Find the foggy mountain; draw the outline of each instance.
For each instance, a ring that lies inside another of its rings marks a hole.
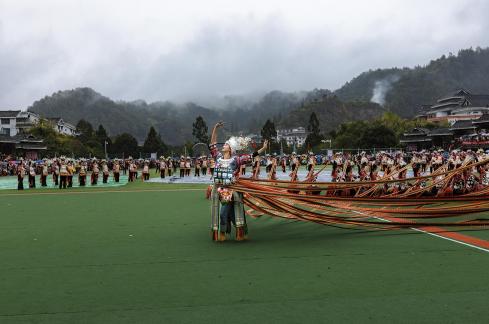
[[[334,92],[324,89],[289,93],[278,91],[272,91],[258,96],[227,96],[209,101],[181,103],[167,102],[148,103],[143,100],[129,102],[112,100],[89,88],[80,88],[56,92],[33,103],[29,110],[47,117],[60,117],[69,122],[75,124],[81,119],[85,119],[96,127],[101,123],[111,136],[126,132],[133,134],[142,143],[150,126],[154,126],[166,143],[176,145],[192,140],[192,124],[197,116],[202,116],[210,129],[215,122],[222,120],[227,121],[227,132],[258,133],[267,119],[273,120],[277,127],[307,126],[308,119],[312,111],[316,112],[321,123],[321,131],[328,132],[338,127],[340,123],[362,119],[366,120],[377,117],[385,111],[392,111],[404,117],[413,117],[422,104],[430,103],[462,87],[474,93],[489,93],[489,49],[462,50],[456,55],[443,56],[422,67],[381,69],[364,72]]]

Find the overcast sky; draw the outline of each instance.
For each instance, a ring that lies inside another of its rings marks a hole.
[[[148,101],[193,99],[218,95],[251,93],[272,90],[296,91],[317,88],[335,89],[363,71],[376,68],[424,65],[431,59],[472,46],[488,47],[489,43],[489,1],[466,0],[424,1],[360,1],[286,1],[282,0],[230,1],[139,0],[135,1],[105,0],[0,0],[0,109],[25,109],[34,101],[59,90],[87,86],[114,99],[130,100],[143,99]]]

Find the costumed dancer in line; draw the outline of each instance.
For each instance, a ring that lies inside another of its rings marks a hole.
[[[171,177],[172,176],[173,166],[173,162],[171,158],[169,156],[166,162],[166,168],[168,173],[168,177]]]
[[[16,171],[18,179],[18,190],[24,190],[24,187],[23,182],[25,174],[25,170],[24,166],[23,159],[21,158]]]
[[[243,202],[242,201],[242,194],[233,191],[227,188],[227,185],[231,183],[235,178],[239,176],[240,165],[251,158],[248,154],[240,156],[236,155],[236,151],[244,149],[249,145],[250,139],[233,137],[228,140],[223,146],[220,153],[217,148],[217,132],[218,128],[222,127],[224,123],[220,122],[214,126],[211,136],[211,141],[209,146],[212,156],[216,161],[216,167],[214,177],[214,185],[211,194],[212,207],[211,210],[211,223],[212,239],[215,241],[226,241],[226,234],[230,234],[231,230],[231,225],[234,224],[236,231],[236,240],[239,241],[245,240],[247,236],[247,228]],[[263,146],[257,153],[261,153],[266,149],[267,141],[265,141]]]
[[[113,171],[113,175],[114,181],[115,183],[119,183],[120,175],[120,164],[118,159],[116,159],[114,160]]]
[[[91,185],[97,185],[99,174],[99,166],[95,158],[94,158],[92,166],[91,183]]]
[[[55,158],[52,163],[51,167],[52,171],[53,182],[56,187],[58,186],[59,172],[59,161]]]
[[[161,156],[160,158],[159,167],[160,177],[161,179],[165,178],[167,166],[164,156]]]
[[[209,160],[209,169],[211,177],[211,181],[213,178],[213,177],[215,166],[215,162],[214,158],[210,157]]]
[[[131,157],[130,156],[127,166],[129,174],[128,178],[128,182],[133,182],[135,178],[135,165]]]
[[[194,177],[200,177],[201,164],[201,160],[200,158],[196,158],[194,168]]]
[[[129,167],[129,160],[127,159],[122,159],[122,166],[123,174],[126,175],[128,171]]]
[[[87,168],[87,164],[85,160],[83,158],[80,163],[80,168],[78,176],[79,186],[85,186],[86,184]]]
[[[306,176],[306,182],[315,182],[316,180],[315,168],[316,164],[317,163],[316,158],[313,152],[309,152],[308,162],[307,167],[308,172]]]
[[[289,176],[290,176],[291,180],[289,181],[293,182],[297,182],[298,180],[298,172],[300,164],[299,160],[297,157],[295,152],[292,153],[291,162],[291,167],[292,171]]]
[[[29,165],[29,173],[28,178],[29,184],[29,188],[34,188],[36,187],[35,180],[36,173],[35,170],[35,166],[34,162],[31,161]]]
[[[149,175],[149,161],[145,160],[144,163],[144,165],[142,171],[142,180],[143,182],[149,180],[150,176]]]
[[[187,156],[185,163],[185,176],[190,177],[191,164],[191,160],[190,156]]]
[[[268,174],[268,180],[277,180],[276,174],[277,166],[277,157],[276,153],[274,153],[271,159],[271,162]]]
[[[266,154],[266,166],[265,170],[267,174],[267,176],[270,172],[272,165],[272,157],[268,154]]]
[[[67,178],[67,187],[69,188],[73,187],[73,176],[75,172],[75,168],[72,160],[69,160],[67,164],[67,169],[68,173]]]
[[[42,187],[46,187],[47,186],[48,168],[47,164],[47,160],[48,159],[44,158],[42,163],[41,180],[41,185]]]
[[[362,151],[360,157],[360,164],[359,169],[360,167],[359,174],[359,180],[362,181],[368,181],[370,172],[369,163],[369,161],[366,155],[366,152]]]
[[[258,152],[254,152],[252,156],[252,179],[259,179],[260,173],[261,157],[259,153]],[[267,141],[266,141],[267,143],[269,142]]]
[[[108,180],[110,173],[107,163],[106,159],[102,160],[102,166],[103,178],[103,182],[105,185],[108,181]]]
[[[207,175],[207,171],[208,163],[207,158],[206,156],[202,156],[202,163],[201,167],[202,165],[201,172],[202,170],[202,175],[205,176]]]
[[[185,161],[184,156],[181,156],[179,163],[180,178],[183,178],[185,175]]]
[[[60,158],[60,174],[59,189],[66,189],[67,187],[67,183],[68,171],[64,156]]]
[[[287,164],[286,158],[287,157],[283,156],[280,161],[281,166],[282,170],[282,173],[285,173],[286,171],[286,162]]]

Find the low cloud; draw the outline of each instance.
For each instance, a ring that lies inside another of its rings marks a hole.
[[[208,8],[197,2],[188,10],[188,5],[155,1],[142,1],[142,5],[136,7],[109,0],[99,2],[64,2],[47,0],[43,7],[28,1],[0,5],[0,109],[26,108],[35,100],[61,89],[88,86],[114,99],[155,101],[164,100],[215,102],[219,96],[261,93],[272,90],[295,91],[323,88],[335,89],[367,69],[422,65],[437,57],[464,48],[489,45],[489,22],[485,17],[489,3],[475,0],[467,2],[461,10],[457,2],[436,1],[428,3],[422,1],[402,2],[373,0],[375,3],[347,2],[333,7],[329,2],[310,2],[296,7],[277,1],[261,5],[258,0],[254,5],[242,4],[235,8],[214,10],[211,1]],[[378,80],[372,94],[372,101],[382,103],[393,80]]]

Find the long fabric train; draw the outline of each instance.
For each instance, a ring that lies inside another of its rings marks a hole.
[[[326,225],[348,227],[366,227],[374,229],[390,229],[425,226],[452,227],[482,227],[489,226],[489,218],[483,213],[489,211],[489,182],[486,178],[485,169],[489,159],[479,162],[468,162],[459,168],[447,171],[447,167],[442,167],[432,174],[427,176],[403,179],[385,179],[377,181],[359,182],[295,182],[272,180],[254,180],[246,178],[239,178],[230,188],[243,195],[243,203],[248,207],[247,213],[252,216],[268,215],[282,218],[313,222]]]

